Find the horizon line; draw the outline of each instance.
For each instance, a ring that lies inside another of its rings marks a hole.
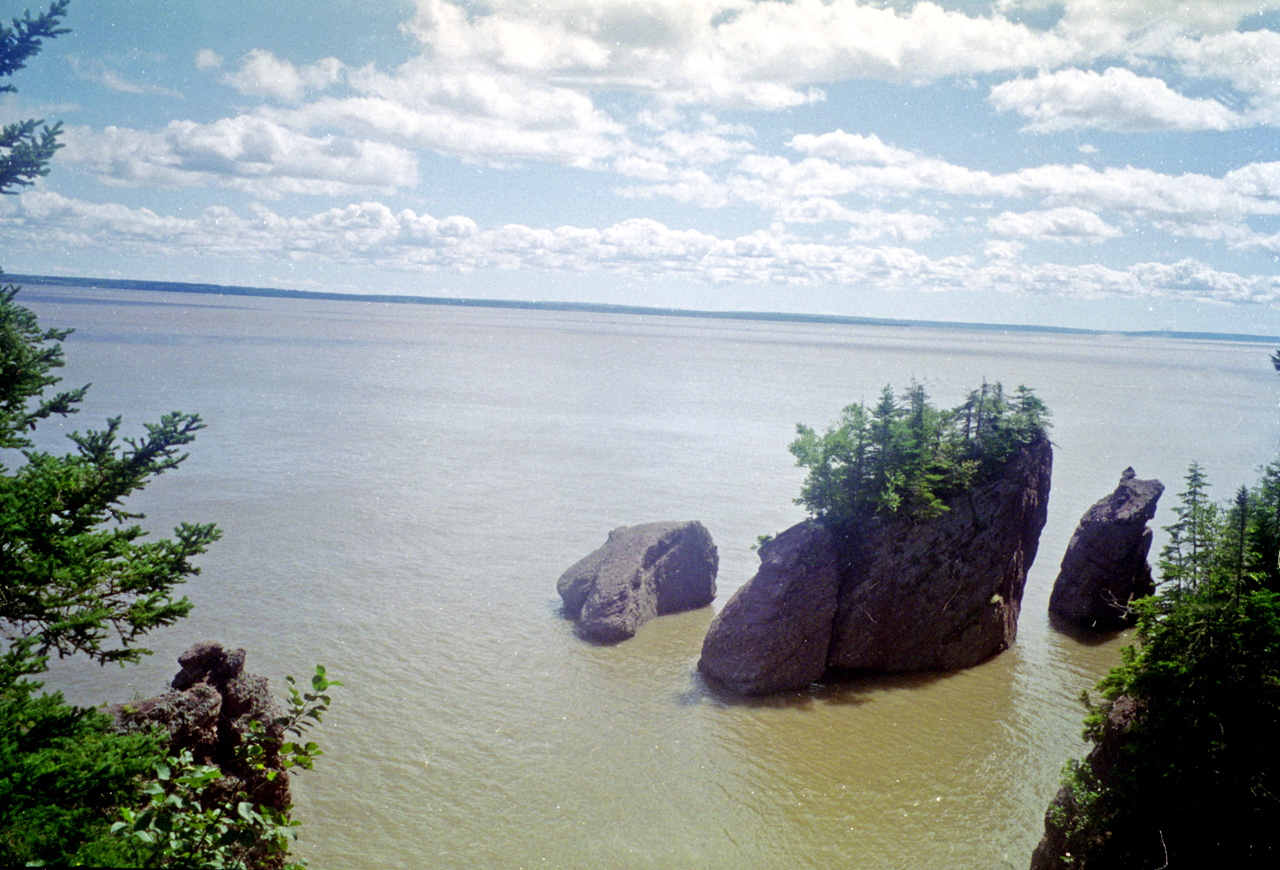
[[[829,314],[762,311],[709,310],[611,303],[496,299],[395,294],[370,294],[334,291],[300,290],[190,282],[75,277],[8,273],[0,273],[0,279],[6,283],[93,289],[113,289],[247,297],[370,302],[527,310],[559,311],[629,315],[875,326],[1088,335],[1120,335],[1128,337],[1160,337],[1180,339],[1280,343],[1280,336],[1243,333],[1173,330],[1121,330],[1027,324],[924,320]]]

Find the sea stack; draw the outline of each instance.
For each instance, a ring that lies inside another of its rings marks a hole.
[[[1067,547],[1049,602],[1049,611],[1053,617],[1079,629],[1098,631],[1116,630],[1132,625],[1137,617],[1130,606],[1135,599],[1152,595],[1155,589],[1148,557],[1153,535],[1149,526],[1164,488],[1159,480],[1137,480],[1133,468],[1124,471],[1114,492],[1098,501],[1085,512]]]
[[[557,583],[566,615],[576,620],[579,633],[591,640],[610,643],[632,638],[639,627],[656,616],[708,606],[715,597],[718,551],[709,533],[699,521],[657,522],[611,530],[605,544],[566,570]]]
[[[761,549],[762,569],[731,598],[708,630],[698,667],[703,674],[733,693],[752,694],[801,689],[833,670],[891,672],[963,668],[978,663],[1008,647],[1014,641],[1027,572],[1033,562],[1046,518],[1052,465],[1052,446],[1042,435],[1018,450],[994,479],[947,501],[945,513],[928,520],[869,518],[819,533],[813,520],[788,530]],[[834,608],[830,589],[834,572]]]

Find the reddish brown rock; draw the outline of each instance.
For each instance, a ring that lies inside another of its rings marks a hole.
[[[604,545],[569,568],[560,578],[556,587],[563,600],[566,615],[577,620],[579,633],[599,642],[616,642],[632,637],[640,626],[656,616],[707,606],[715,597],[718,552],[706,528],[695,522],[661,522],[613,529]]]
[[[281,715],[265,677],[243,673],[246,652],[242,649],[226,650],[218,643],[202,642],[192,646],[179,657],[180,670],[170,684],[176,690],[138,702],[103,708],[121,731],[148,731],[157,725],[169,733],[169,754],[190,750],[196,763],[216,765],[224,775],[214,784],[213,797],[218,800],[229,799],[244,790],[255,803],[285,812],[291,804],[288,777],[277,754],[283,735],[275,720]],[[253,720],[261,725],[267,736],[262,770],[238,758],[236,752]]]
[[[757,574],[731,597],[706,634],[698,667],[702,673],[740,694],[764,694],[802,688],[819,679],[825,671],[839,582],[837,558],[832,535],[818,522],[796,525],[759,547],[761,566]]]
[[[1158,480],[1138,480],[1131,468],[1125,470],[1115,491],[1086,510],[1068,545],[1049,601],[1049,611],[1055,618],[1081,629],[1106,631],[1120,629],[1133,624],[1136,617],[1130,606],[1133,600],[1154,594],[1155,589],[1148,557],[1153,535],[1148,523],[1153,517],[1164,485]]]
[[[812,532],[815,523],[804,523],[778,536],[779,550],[762,549],[762,570],[739,591],[712,623],[699,665],[703,673],[744,694],[803,687],[831,669],[891,672],[959,668],[973,665],[1007,648],[1015,639],[1024,586],[1046,518],[1053,450],[1045,437],[1021,448],[996,479],[947,502],[948,511],[929,521],[871,519],[840,529],[833,544],[838,564],[834,581],[835,607],[831,607],[832,537]]]
[[[1008,648],[1015,640],[1026,577],[1036,555],[1040,533],[1046,521],[1053,452],[1047,438],[1025,447],[1009,461],[1000,477],[948,502],[948,512],[925,522],[897,521],[854,528],[843,545],[844,563],[828,666],[835,668],[892,672],[966,668]]]

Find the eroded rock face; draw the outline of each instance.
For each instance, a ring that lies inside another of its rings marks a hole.
[[[632,637],[640,625],[659,615],[707,606],[715,597],[718,552],[709,534],[699,521],[687,522],[660,522],[613,529],[604,545],[568,569],[556,583],[567,615],[577,620],[579,632],[594,641],[615,642]]]
[[[1036,555],[1040,533],[1046,521],[1053,451],[1046,438],[1024,448],[1008,464],[1001,477],[947,503],[950,511],[926,523],[892,522],[853,530],[842,549],[846,555],[828,665],[834,668],[896,672],[970,667],[1007,648],[1014,642],[1027,573]]]
[[[764,694],[801,688],[819,679],[825,671],[839,584],[838,560],[832,535],[818,522],[796,525],[759,547],[761,566],[755,577],[732,596],[707,632],[698,666],[701,672],[740,694]]]
[[[1130,732],[1141,716],[1141,709],[1130,696],[1121,696],[1113,703],[1103,727],[1101,737],[1088,755],[1085,761],[1103,795],[1122,773],[1125,761],[1125,746]],[[1066,870],[1079,865],[1072,855],[1072,830],[1081,811],[1076,795],[1065,785],[1060,788],[1045,815],[1045,832],[1033,853],[1030,865],[1031,870]],[[1103,861],[1106,867],[1155,866],[1159,865],[1136,860],[1130,861]]]
[[[264,677],[244,673],[245,650],[225,650],[219,643],[203,642],[193,645],[178,658],[181,669],[171,682],[173,691],[135,703],[113,705],[103,709],[123,732],[146,731],[158,725],[170,734],[170,754],[189,749],[196,763],[217,765],[224,774],[213,786],[214,799],[230,798],[242,790],[256,803],[286,812],[291,803],[288,777],[278,757],[278,748],[283,736],[274,720],[281,714]],[[236,748],[241,744],[251,719],[261,724],[267,733],[263,771],[236,758]],[[274,779],[267,776],[268,770],[275,773]]]
[[[1131,468],[1125,470],[1115,491],[1097,502],[1086,511],[1069,543],[1051,594],[1049,609],[1052,615],[1078,628],[1090,630],[1115,630],[1134,624],[1135,616],[1128,606],[1133,600],[1153,594],[1155,589],[1148,557],[1153,535],[1148,523],[1153,517],[1164,485],[1158,480],[1138,480]]]
[[[704,673],[740,692],[759,693],[804,687],[831,668],[888,672],[960,668],[973,665],[1007,648],[1015,639],[1024,585],[1046,519],[1053,451],[1046,437],[1020,449],[999,478],[949,501],[947,513],[925,522],[872,520],[837,530],[834,538],[796,531],[814,524],[806,523],[786,531],[776,539],[787,542],[786,558],[765,565],[712,622],[699,666]],[[824,564],[832,547],[837,559],[834,611],[830,609],[829,572],[813,567]],[[824,648],[820,668],[813,664],[815,648]],[[798,634],[807,640],[803,645],[781,639]],[[762,561],[771,554],[762,547]]]

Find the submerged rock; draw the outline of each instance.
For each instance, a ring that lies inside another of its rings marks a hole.
[[[960,668],[973,665],[1008,647],[1014,641],[1027,571],[1033,562],[1046,518],[1053,452],[1048,438],[1041,438],[1014,454],[999,477],[947,502],[947,512],[928,521],[870,519],[836,530],[834,537],[799,531],[816,525],[806,522],[778,536],[786,547],[777,553],[761,548],[762,568],[715,618],[704,643],[699,670],[737,692],[758,693],[802,688],[832,669],[890,672]],[[828,564],[836,553],[835,608],[830,607]],[[802,634],[803,645],[786,639]]]
[[[1090,630],[1116,630],[1133,624],[1136,617],[1129,605],[1134,600],[1154,594],[1155,588],[1148,558],[1153,536],[1148,524],[1155,514],[1158,500],[1164,488],[1159,480],[1137,480],[1133,468],[1125,469],[1115,492],[1097,502],[1085,512],[1068,545],[1049,602],[1050,614],[1075,627]]]
[[[659,615],[694,609],[708,605],[715,598],[718,551],[708,531],[698,521],[684,522],[660,522],[613,529],[604,545],[569,568],[558,580],[557,589],[563,600],[566,614],[577,621],[579,632],[589,639],[614,643],[634,636],[639,626]]]

